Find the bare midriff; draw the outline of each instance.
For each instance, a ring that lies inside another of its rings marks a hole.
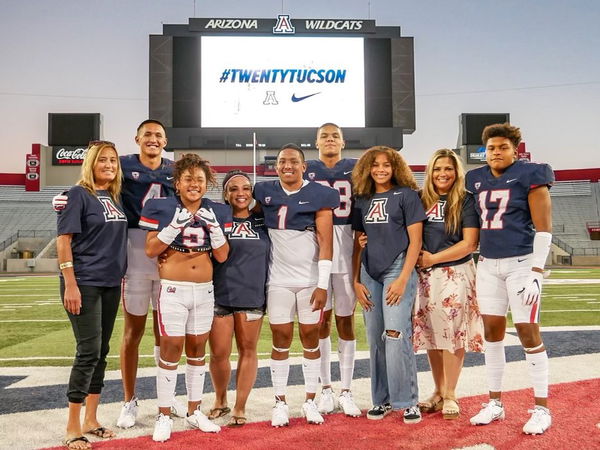
[[[167,249],[166,254],[166,261],[160,265],[159,274],[161,279],[165,279],[173,281],[185,281],[202,283],[212,281],[213,271],[212,262],[208,252],[201,252],[185,253],[176,251],[172,249]]]

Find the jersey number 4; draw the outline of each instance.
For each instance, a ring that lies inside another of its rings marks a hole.
[[[478,197],[478,201],[481,211],[481,229],[503,229],[503,216],[506,211],[510,197],[510,190],[506,189],[504,190],[500,190],[480,191]],[[490,211],[487,206],[488,202],[490,203],[490,208],[492,203],[497,203],[496,211],[491,219],[487,219]]]

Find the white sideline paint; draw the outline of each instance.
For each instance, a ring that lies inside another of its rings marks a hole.
[[[67,407],[60,409],[10,414],[0,416],[0,429],[5,430],[1,446],[8,448],[36,448],[60,445],[63,439],[67,416]],[[550,383],[552,384],[598,378],[600,353],[550,359]],[[155,400],[141,401],[138,417],[139,425],[125,431],[114,427],[121,407],[120,403],[101,404],[99,410],[99,419],[101,423],[112,428],[120,438],[152,435],[157,408]],[[272,388],[260,388],[252,391],[248,400],[246,414],[250,422],[269,420],[273,401]],[[477,395],[486,393],[484,366],[463,368],[458,388],[459,397]],[[507,363],[503,389],[507,391],[531,387],[525,361]],[[354,379],[352,386],[353,396],[358,406],[363,410],[371,407],[369,378]],[[291,417],[300,417],[300,408],[304,398],[304,385],[288,387],[287,396]],[[434,388],[430,372],[421,372],[419,378],[420,399],[427,398]],[[214,393],[204,395],[201,409],[207,413],[214,401]],[[175,419],[173,432],[186,429],[182,419]],[[224,425],[229,419],[229,415],[215,421],[218,425]],[[228,392],[229,405],[233,404],[235,393]],[[334,382],[334,390],[339,393],[339,382]],[[92,443],[99,440],[91,438]],[[185,401],[182,395],[179,399]]]

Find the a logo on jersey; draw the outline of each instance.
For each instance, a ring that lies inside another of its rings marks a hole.
[[[271,196],[267,196],[266,198],[265,196],[265,204],[270,204],[271,200]]]
[[[172,286],[168,286],[166,290],[168,294],[169,293],[174,294],[176,291],[176,287]]]
[[[275,91],[271,90],[267,90],[265,94],[265,98],[263,102],[263,105],[278,105],[278,102],[275,95]]]
[[[277,15],[277,24],[273,28],[273,34],[295,34],[295,28],[292,24],[289,15]]]
[[[239,222],[235,223],[231,232],[229,236],[230,239],[259,239],[258,233],[253,230],[250,221],[245,221],[243,222]]]
[[[474,183],[475,189],[479,189],[481,185],[481,182],[476,182],[475,185]]]
[[[316,175],[314,172],[310,172],[309,174],[308,172],[308,178],[312,181],[313,181]]]
[[[139,172],[134,171],[133,173],[132,171],[132,176],[134,180],[138,180],[139,178],[139,174],[140,176]]]
[[[380,198],[372,200],[367,214],[364,219],[365,223],[388,223],[389,216],[386,210],[387,198]]]
[[[127,221],[126,217],[123,212],[120,211],[113,202],[111,198],[107,197],[99,197],[99,200],[104,210],[104,217],[106,222],[115,221]]]
[[[444,222],[444,212],[446,203],[446,200],[441,200],[435,204],[428,210],[426,214],[429,222]]]

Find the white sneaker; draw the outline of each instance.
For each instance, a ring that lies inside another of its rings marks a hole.
[[[550,412],[547,408],[541,406],[537,406],[532,410],[527,410],[531,415],[530,419],[527,422],[523,427],[523,433],[528,434],[543,434],[551,425],[552,421],[551,417]]]
[[[165,416],[164,414],[160,413],[157,417],[153,434],[152,439],[157,442],[163,442],[170,439],[173,424],[173,420],[169,416]]]
[[[179,401],[174,397],[173,396],[173,401],[171,407],[171,414],[175,416],[180,417],[182,418],[187,416],[187,405],[185,405]]]
[[[271,425],[274,427],[278,427],[285,426],[289,425],[289,409],[287,404],[283,401],[277,400],[272,410],[272,418]]]
[[[221,429],[221,427],[213,422],[198,409],[196,409],[192,415],[188,415],[185,420],[190,425],[195,428],[197,428],[204,432],[214,433],[218,433]]]
[[[303,415],[306,419],[309,424],[321,424],[325,422],[319,411],[315,402],[311,399],[304,401],[301,410]]]
[[[483,407],[478,414],[470,418],[470,423],[473,425],[486,425],[494,421],[499,420],[503,420],[505,416],[504,408],[501,402],[495,399],[490,399],[489,403],[483,403],[482,405]]]
[[[361,417],[361,411],[354,402],[352,394],[350,391],[343,391],[340,395],[338,399],[339,404],[345,415],[353,417]]]
[[[131,401],[124,403],[122,408],[118,419],[116,425],[121,428],[127,429],[132,427],[135,425],[138,409],[138,401],[137,397],[132,397]]]
[[[335,399],[334,394],[331,388],[326,388],[322,390],[321,395],[319,399],[318,406],[318,412],[322,414],[328,414],[332,413],[335,409],[336,405],[335,404]]]

